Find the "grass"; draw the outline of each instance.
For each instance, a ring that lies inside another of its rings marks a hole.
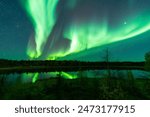
[[[148,79],[135,79],[131,80],[130,78],[126,79],[120,78],[115,78],[115,77],[110,79],[106,78],[80,78],[72,80],[60,78],[54,78],[42,80],[40,80],[33,84],[34,83],[25,83],[17,82],[13,84],[5,84],[4,79],[0,81],[0,99],[11,100],[60,100],[58,99],[65,100],[125,100],[137,100],[150,99],[150,80]]]

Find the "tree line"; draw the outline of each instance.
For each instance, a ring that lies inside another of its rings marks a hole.
[[[64,71],[69,72],[74,71],[91,70],[103,70],[108,69],[108,65],[109,65],[109,69],[114,70],[145,70],[144,65],[145,67],[145,62],[108,62],[110,63],[103,61],[105,62],[91,62],[73,61],[66,61],[68,60],[63,61],[47,60],[23,60],[19,61],[15,60],[0,60],[0,74],[7,73],[16,73],[33,72],[47,72]]]

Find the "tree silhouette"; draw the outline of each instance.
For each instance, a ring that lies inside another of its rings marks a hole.
[[[147,52],[145,55],[145,67],[146,71],[149,71],[150,73],[150,52]]]
[[[103,58],[106,63],[107,71],[107,78],[109,79],[111,76],[110,63],[111,55],[109,49],[108,48],[104,51],[104,55]]]

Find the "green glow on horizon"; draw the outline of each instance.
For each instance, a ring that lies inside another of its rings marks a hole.
[[[57,60],[57,59],[65,56],[71,53],[72,52],[66,51],[67,52],[61,51],[63,52],[60,51],[49,55],[47,58],[47,60]]]
[[[27,12],[28,16],[29,16],[32,23],[34,27],[35,33],[36,50],[35,52],[31,49],[30,48],[27,50],[27,54],[32,58],[37,58],[42,54],[43,48],[47,41],[47,39],[50,33],[51,32],[56,21],[55,13],[56,7],[57,4],[59,0],[22,0],[22,3]]]

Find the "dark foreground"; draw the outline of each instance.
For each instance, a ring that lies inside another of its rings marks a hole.
[[[35,83],[23,83],[19,82],[19,81],[13,84],[9,84],[5,83],[3,79],[1,79],[0,86],[0,99],[17,100],[46,100],[60,100],[58,99],[65,100],[115,100],[120,100],[124,99],[130,100],[128,99],[134,100],[132,99],[137,100],[150,99],[150,80],[148,79],[126,79],[110,78],[112,79],[106,78],[80,78],[72,80],[65,79],[61,78],[52,78],[50,79],[38,81]]]

